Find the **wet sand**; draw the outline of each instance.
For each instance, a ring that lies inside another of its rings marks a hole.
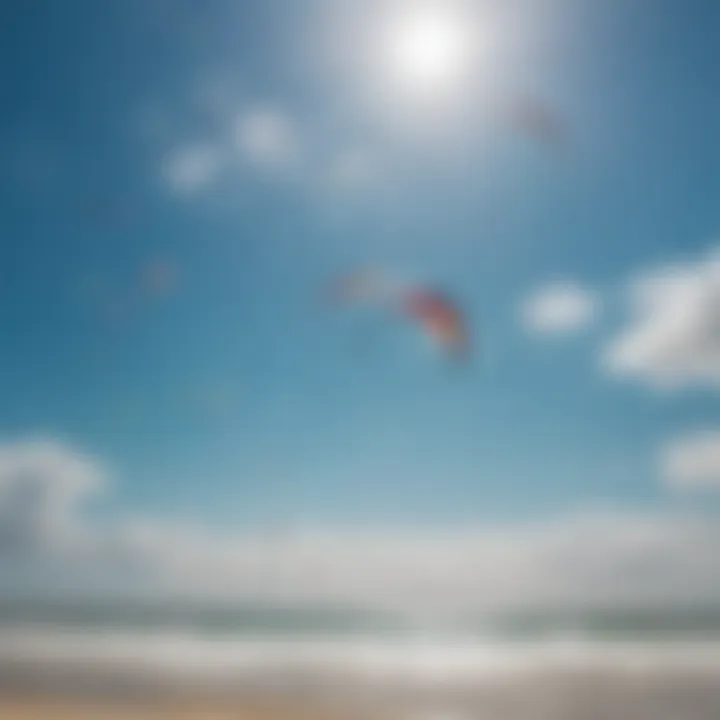
[[[19,694],[9,693],[0,697],[0,719],[5,720],[136,720],[230,720],[234,719],[261,720],[417,720],[607,720],[613,718],[632,720],[718,720],[720,716],[720,683],[716,674],[631,674],[610,671],[602,673],[545,674],[480,684],[461,692],[439,692],[431,687],[422,692],[335,697],[331,700],[292,693],[269,695],[184,695],[109,699],[75,696]]]
[[[0,699],[0,719],[5,720],[238,720],[339,720],[340,714],[331,712],[319,706],[302,705],[285,702],[263,702],[222,699],[194,698],[168,698],[159,700],[127,701],[53,697],[10,696]]]

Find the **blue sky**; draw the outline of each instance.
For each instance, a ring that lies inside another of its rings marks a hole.
[[[669,490],[661,462],[668,447],[707,430],[712,442],[701,470],[679,471],[682,489],[720,487],[718,379],[709,368],[718,357],[717,336],[697,330],[719,311],[716,275],[706,274],[718,227],[720,95],[718,91],[720,8],[711,0],[682,4],[667,1],[503,3],[465,3],[466,22],[492,37],[487,63],[453,95],[436,94],[425,106],[399,88],[378,91],[392,69],[372,65],[383,50],[372,34],[390,4],[297,0],[178,2],[38,2],[7,9],[1,31],[3,180],[0,190],[0,430],[8,445],[39,436],[93,457],[112,475],[112,487],[94,512],[115,517],[138,515],[235,529],[270,523],[324,525],[541,521],[585,508],[610,507],[645,512],[706,509],[713,497]],[[329,311],[317,301],[324,284],[336,272],[369,262],[401,277],[439,285],[458,296],[469,314],[481,352],[471,368],[456,372],[430,351],[415,330]],[[569,143],[557,150],[497,120],[495,108],[524,91],[544,97],[569,127]],[[523,309],[554,288],[566,303],[565,282],[593,306],[563,328],[523,321]],[[677,322],[656,292],[644,311],[630,296],[638,279],[671,267],[688,278],[677,296],[689,309]],[[605,362],[626,335],[630,361]],[[657,388],[658,374],[674,387]]]

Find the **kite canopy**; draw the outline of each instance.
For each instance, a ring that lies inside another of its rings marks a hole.
[[[433,290],[417,290],[409,293],[402,306],[407,314],[418,321],[425,329],[445,350],[448,354],[456,358],[466,357],[470,347],[468,331],[465,319],[459,307],[441,292]]]
[[[435,289],[420,287],[407,287],[390,281],[377,271],[368,269],[363,269],[346,274],[337,280],[331,287],[331,297],[334,301],[342,303],[366,303],[377,304],[395,311],[417,323],[443,350],[447,355],[456,359],[466,358],[469,353],[470,345],[469,332],[464,314],[458,305],[443,293]]]

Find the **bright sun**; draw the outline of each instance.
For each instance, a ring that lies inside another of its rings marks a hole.
[[[386,63],[395,81],[415,89],[425,91],[442,90],[456,84],[468,69],[471,59],[472,41],[468,27],[467,19],[452,11],[450,6],[439,4],[410,9],[396,17],[388,24],[386,46]]]

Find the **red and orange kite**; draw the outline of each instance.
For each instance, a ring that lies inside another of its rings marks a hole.
[[[466,317],[458,304],[441,291],[426,287],[410,287],[398,286],[387,281],[381,274],[369,269],[362,269],[343,276],[331,286],[331,299],[336,302],[347,303],[361,302],[379,303],[418,323],[422,328],[443,350],[448,356],[458,360],[467,358],[470,352],[470,335]]]

